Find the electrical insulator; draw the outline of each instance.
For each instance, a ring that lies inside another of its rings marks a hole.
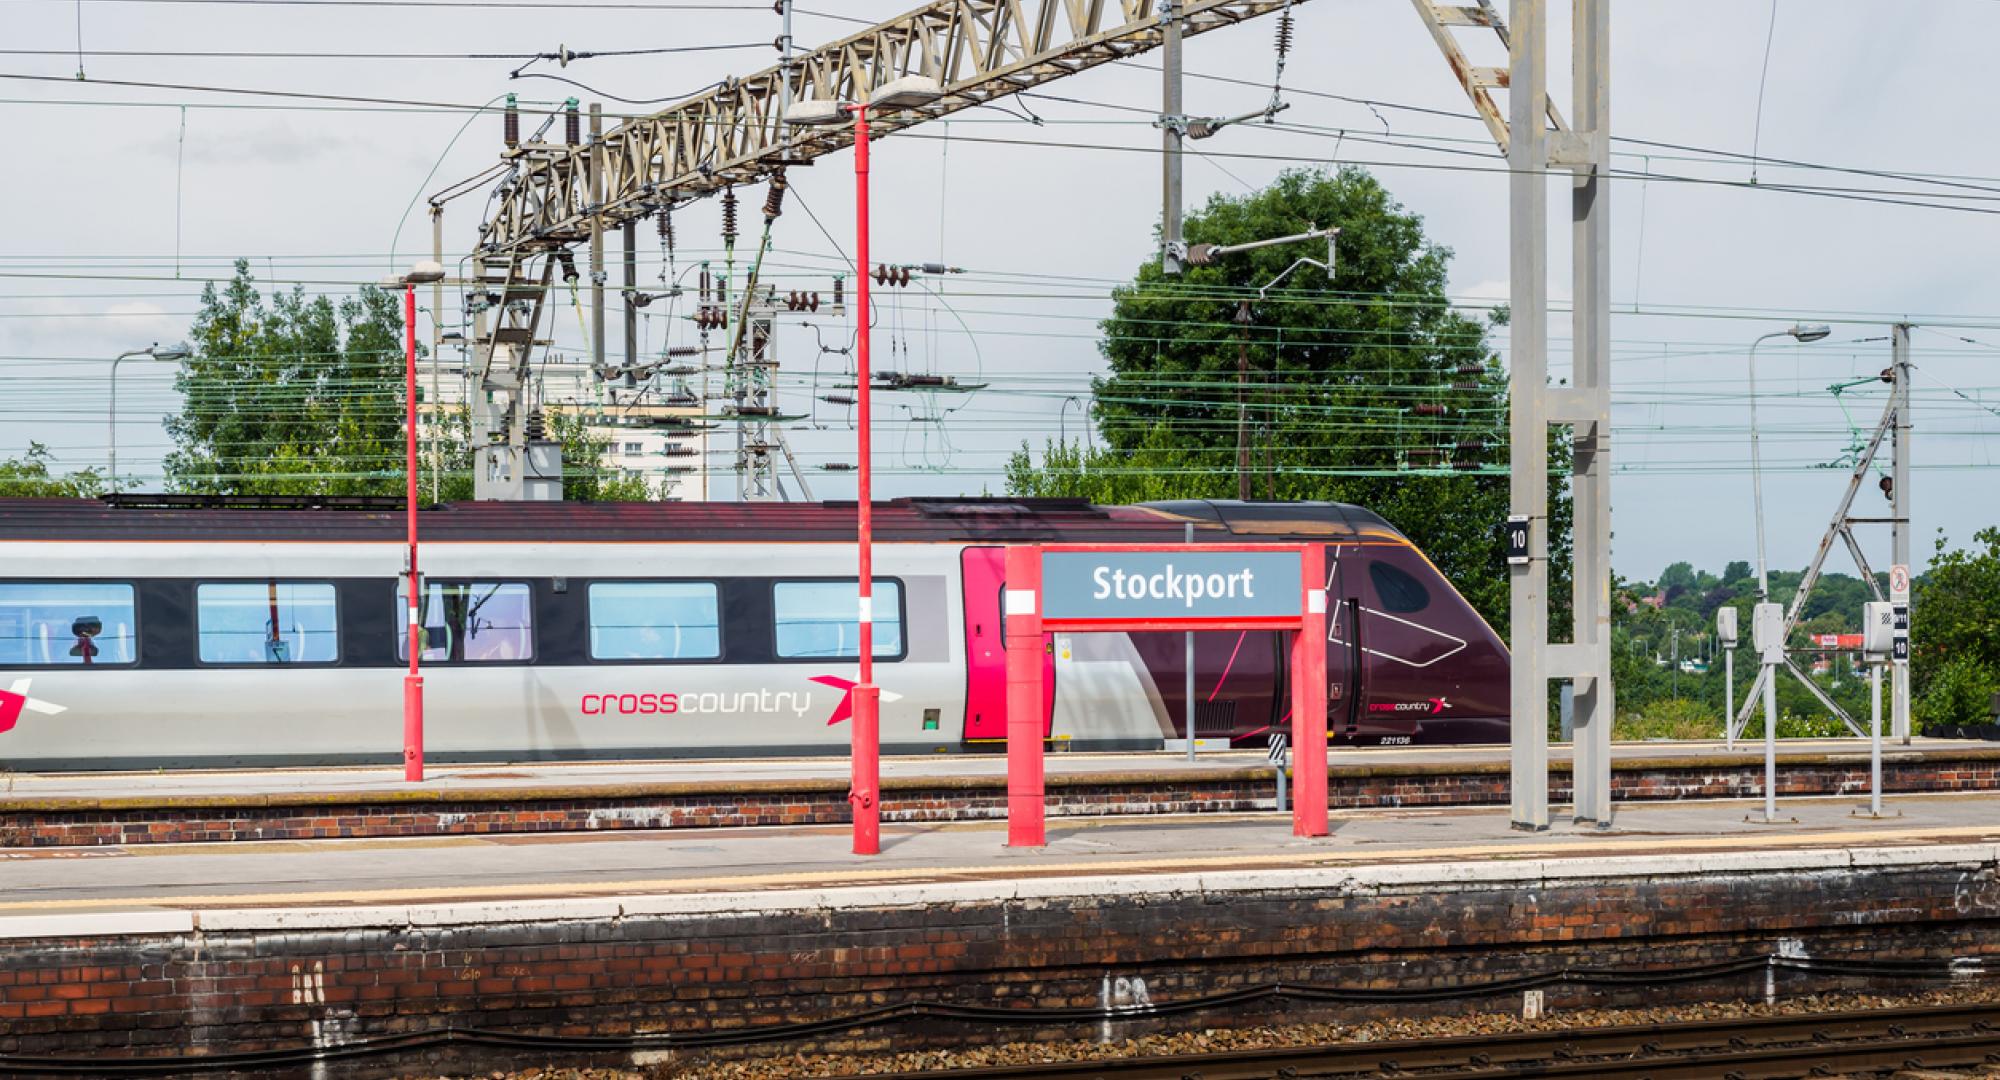
[[[821,465],[822,470],[833,472],[844,472],[851,471],[855,468],[851,463],[843,462],[828,462]]]
[[[1481,467],[1478,462],[1468,461],[1456,461],[1451,464],[1453,468],[1461,470],[1469,470]]]
[[[671,210],[667,207],[661,207],[656,216],[656,224],[658,235],[669,251],[674,250],[675,236]]]
[[[850,395],[829,394],[831,395],[821,395],[821,400],[829,404],[845,406],[851,406],[856,404],[856,399]]]
[[[537,409],[530,412],[526,420],[525,428],[526,438],[530,441],[543,441],[546,437],[546,423],[545,418],[541,410]]]
[[[844,306],[845,289],[844,280],[844,276],[836,276],[833,280],[833,303],[837,306]]]
[[[911,280],[911,268],[906,266],[900,267],[885,265],[878,265],[874,275],[874,279],[878,285],[901,287],[907,287]]]
[[[1463,454],[1476,454],[1483,453],[1485,449],[1483,442],[1475,440],[1462,441],[1455,444],[1456,451]]]
[[[699,290],[698,295],[701,302],[705,304],[709,301],[711,293],[711,276],[706,263],[703,263],[699,279]]]
[[[733,244],[738,235],[737,220],[737,199],[732,188],[725,189],[722,206],[722,237],[725,242]]]
[[[700,349],[694,346],[671,346],[666,351],[665,356],[672,358],[684,358],[699,355]]]
[[[516,96],[510,93],[506,98],[503,119],[503,142],[508,149],[516,149],[519,144],[519,114]]]
[[[1454,372],[1458,375],[1465,376],[1478,375],[1483,374],[1485,370],[1483,365],[1475,364],[1463,364],[1458,366]]]
[[[1879,483],[1879,487],[1885,498],[1893,500],[1894,496],[1894,482],[1893,477],[1885,476],[1880,478]]]
[[[808,310],[815,313],[818,311],[820,304],[820,296],[816,291],[808,294]]]
[[[1418,416],[1443,416],[1447,414],[1448,410],[1447,406],[1439,403],[1421,403],[1414,406],[1413,411]]]
[[[562,278],[565,283],[573,283],[579,279],[579,274],[575,266],[573,257],[568,251],[558,251],[555,255],[560,268]]]
[[[1479,384],[1475,382],[1462,382],[1455,382],[1451,384],[1452,389],[1456,390],[1467,391],[1479,389]]]
[[[770,178],[763,212],[766,224],[770,225],[781,215],[783,202],[788,183],[784,169],[780,168]]]
[[[1884,368],[1881,373],[1880,378],[1882,382],[1892,384],[1896,381],[1895,376],[1894,368]]]
[[[567,144],[572,146],[581,143],[581,119],[578,100],[572,97],[565,101],[565,135]]]

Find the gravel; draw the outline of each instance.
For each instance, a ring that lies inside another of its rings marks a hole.
[[[1581,1009],[1552,1012],[1532,1021],[1510,1013],[1481,1013],[1335,1023],[1311,1023],[1232,1028],[1204,1028],[1103,1042],[1091,1040],[1020,1042],[885,1054],[789,1054],[737,1060],[692,1060],[637,1069],[548,1067],[515,1072],[497,1072],[436,1078],[445,1080],[783,1080],[1168,1055],[1234,1051],[1332,1043],[1398,1040],[1640,1024],[1669,1024],[1693,1021],[2000,1001],[2000,982],[1971,984],[1911,995],[1829,994],[1784,998],[1772,1005],[1742,1001],[1681,1004],[1651,1008]],[[1973,1071],[1902,1070],[1894,1073],[1867,1075],[1867,1080],[1935,1080],[2000,1077],[2000,1065]]]

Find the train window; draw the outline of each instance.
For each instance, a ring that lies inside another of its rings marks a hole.
[[[718,586],[704,582],[599,582],[589,585],[590,656],[597,660],[649,659],[712,659],[720,656]]]
[[[1375,558],[1368,563],[1369,575],[1385,610],[1392,613],[1416,613],[1427,607],[1431,597],[1425,586],[1409,573]]]
[[[421,659],[425,662],[509,662],[533,659],[532,613],[529,586],[517,583],[429,583],[425,587],[421,615],[424,643]],[[398,658],[405,659],[408,654],[406,616],[398,606]]]
[[[333,584],[269,582],[203,583],[196,587],[198,654],[200,662],[215,664],[328,664],[339,660],[335,592]]]
[[[134,589],[131,585],[54,581],[0,584],[0,667],[37,665],[58,666],[108,666],[133,664],[136,659],[136,611]]]
[[[773,586],[777,655],[781,658],[859,658],[857,581],[782,581]],[[901,586],[895,581],[874,579],[873,653],[877,657],[897,657],[903,653]]]

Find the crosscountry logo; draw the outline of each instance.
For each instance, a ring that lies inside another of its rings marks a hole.
[[[32,680],[26,677],[15,681],[8,690],[0,690],[0,734],[9,731],[15,727],[24,710],[44,715],[56,715],[65,711],[65,707],[27,696]]]
[[[832,676],[811,677],[809,681],[842,691],[842,695],[833,712],[827,721],[827,726],[832,726],[852,717],[853,691],[857,684],[850,680]],[[902,695],[886,690],[879,690],[880,701],[887,703],[900,700]]]

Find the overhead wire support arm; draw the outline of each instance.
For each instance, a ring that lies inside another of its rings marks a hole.
[[[604,134],[604,201],[589,198],[585,148],[546,144],[520,147],[521,168],[498,198],[481,243],[486,252],[557,247],[588,240],[593,217],[604,217],[606,226],[645,215],[663,200],[684,200],[763,177],[782,163],[810,160],[851,146],[853,132],[845,126],[800,134],[783,123],[783,102],[808,99],[866,100],[875,87],[915,73],[936,79],[944,93],[933,103],[870,117],[876,132],[885,134],[1159,47],[1167,33],[1149,0],[1113,0],[1084,4],[1069,0],[936,0],[928,5],[742,79],[731,80],[663,111],[626,121]],[[1208,32],[1304,2],[1300,0],[1175,0],[1177,29],[1183,36]]]

